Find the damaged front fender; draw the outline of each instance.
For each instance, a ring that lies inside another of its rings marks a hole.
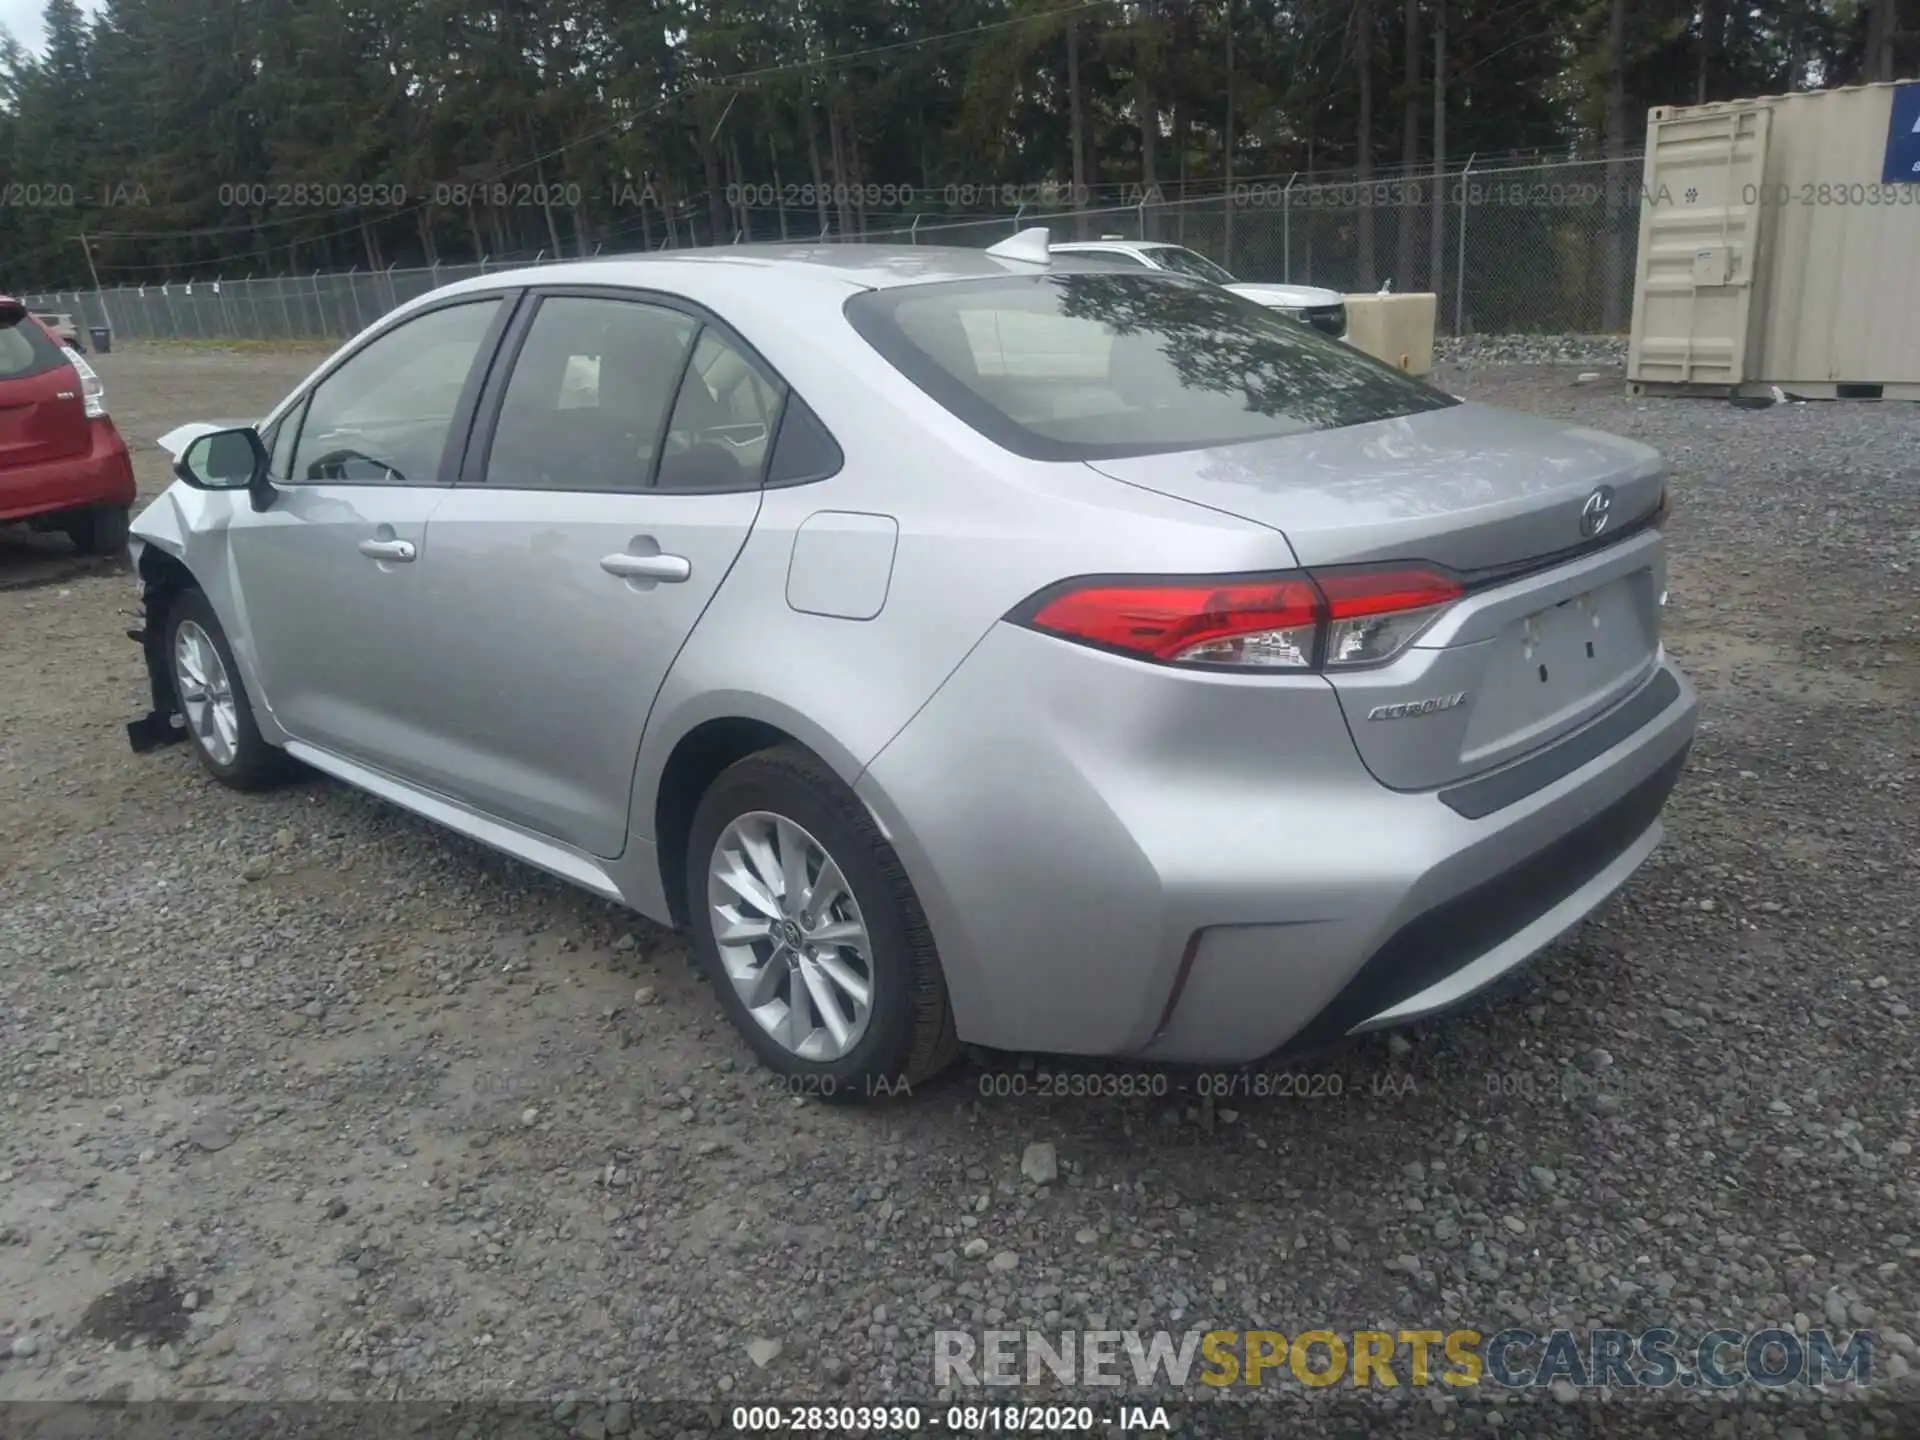
[[[165,621],[175,596],[194,582],[183,561],[193,520],[182,509],[199,498],[176,484],[160,495],[141,512],[130,527],[129,556],[141,585],[140,621],[127,629],[127,636],[140,646],[148,675],[152,709],[126,726],[130,747],[140,754],[187,738],[165,651]],[[165,438],[172,441],[181,434],[177,430]]]
[[[191,520],[183,511],[178,492],[186,487],[175,485],[170,487],[138,514],[130,523],[129,556],[136,567],[142,563],[147,547],[153,546],[183,562]]]
[[[126,724],[130,747],[138,754],[187,738],[165,653],[165,621],[174,596],[192,583],[180,562],[152,544],[141,547],[133,558],[141,583],[141,605],[138,623],[127,630],[128,637],[141,646],[149,681],[152,709],[145,715]]]
[[[130,526],[129,555],[141,584],[140,624],[128,628],[127,635],[142,647],[152,695],[152,710],[127,725],[129,743],[139,753],[186,738],[166,649],[166,623],[176,597],[185,589],[202,588],[234,639],[236,657],[252,696],[263,697],[242,639],[244,628],[230,622],[238,602],[225,561],[228,527],[236,514],[234,493],[202,490],[176,479],[135,517]],[[178,426],[159,437],[157,444],[176,462],[197,437],[251,423],[198,421]],[[272,724],[270,715],[256,708],[256,719],[265,729]]]

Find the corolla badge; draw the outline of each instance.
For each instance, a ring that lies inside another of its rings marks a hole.
[[[1611,486],[1601,486],[1592,492],[1581,508],[1579,527],[1582,538],[1592,538],[1604,531],[1610,521],[1614,492]]]
[[[1369,722],[1423,716],[1458,707],[1465,702],[1467,692],[1458,692],[1450,694],[1412,701],[1374,707],[1367,715]]]

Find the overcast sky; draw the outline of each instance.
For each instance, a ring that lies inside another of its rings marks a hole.
[[[43,39],[41,21],[45,0],[0,0],[0,27],[6,28],[28,49],[38,51]],[[100,0],[80,0],[81,10],[91,13],[99,8]]]

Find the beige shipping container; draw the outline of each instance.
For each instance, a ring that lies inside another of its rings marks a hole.
[[[1650,111],[1627,377],[1632,393],[1752,394],[1778,388],[1802,398],[1878,398],[1920,400],[1920,174],[1889,181],[1897,150],[1904,176],[1907,151],[1920,149],[1920,130],[1905,136],[1913,95],[1894,105],[1900,84],[1873,85]]]
[[[1426,377],[1432,370],[1437,297],[1434,293],[1412,292],[1396,294],[1351,294],[1344,296],[1348,325],[1347,341],[1353,346],[1412,375]]]

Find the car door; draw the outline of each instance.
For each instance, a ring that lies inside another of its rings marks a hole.
[[[680,649],[732,566],[757,516],[766,458],[786,389],[738,338],[696,310],[626,292],[556,291],[540,295],[507,344],[513,359],[490,386],[468,467],[428,525],[433,581],[429,645],[437,788],[493,816],[597,856],[616,857],[624,850],[633,764],[650,707]]]
[[[252,648],[269,708],[289,736],[404,777],[412,773],[433,741],[420,729],[416,665],[428,517],[448,492],[484,378],[485,362],[498,344],[510,299],[496,294],[457,299],[406,318],[335,364],[269,431],[274,501],[264,512],[238,503],[227,533],[243,636]]]

